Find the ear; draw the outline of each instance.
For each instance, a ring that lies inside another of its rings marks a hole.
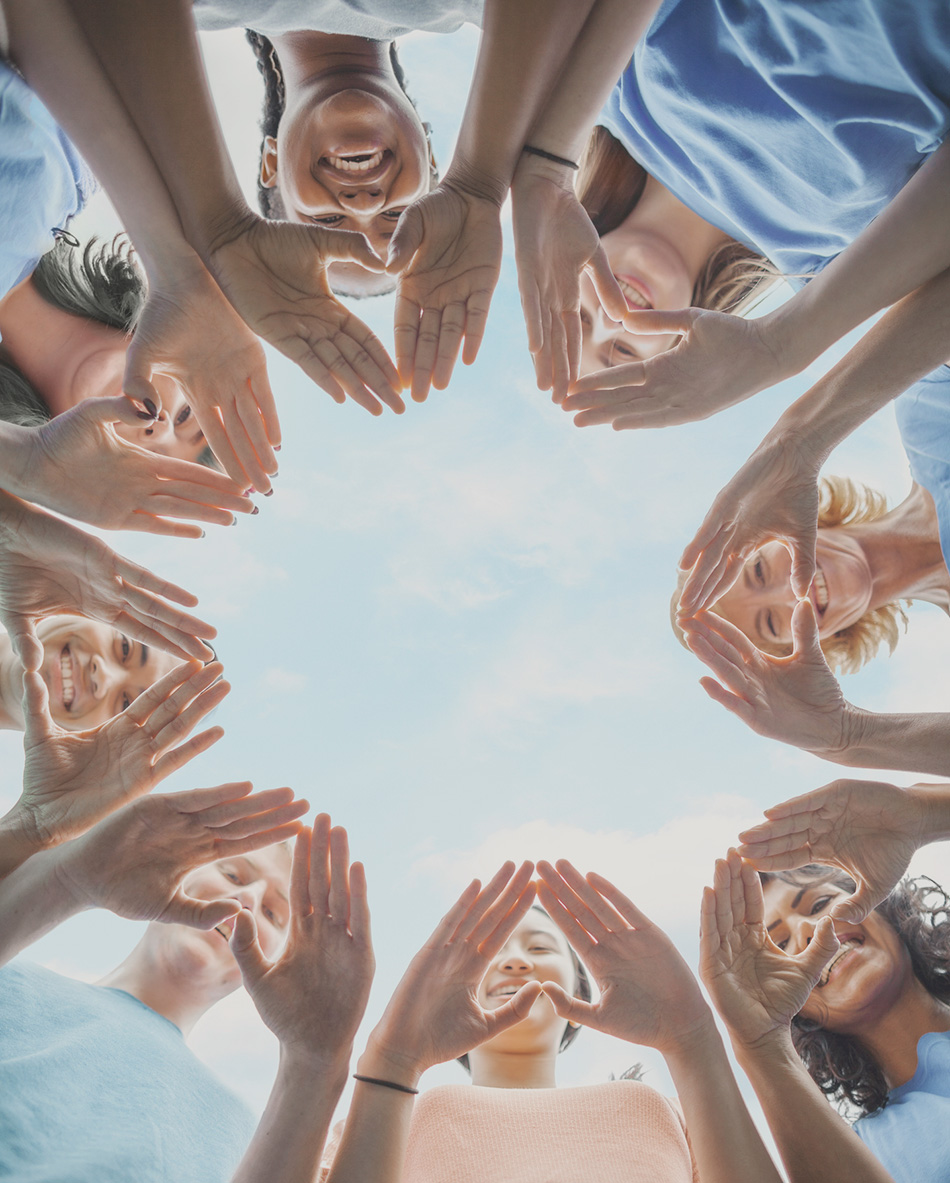
[[[273,188],[277,183],[277,141],[272,135],[264,138],[262,145],[260,182],[264,188]]]

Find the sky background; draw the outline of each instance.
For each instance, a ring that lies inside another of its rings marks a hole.
[[[506,254],[480,358],[424,404],[375,419],[351,402],[339,407],[283,357],[267,349],[283,430],[280,474],[259,515],[195,541],[112,534],[110,545],[197,593],[201,615],[220,630],[216,648],[234,688],[215,716],[226,738],[164,784],[162,792],[249,778],[260,788],[287,784],[349,829],[352,853],[367,865],[378,972],[358,1050],[412,955],[472,875],[487,879],[504,859],[567,857],[612,879],[674,939],[691,966],[697,962],[699,900],[715,861],[764,808],[835,779],[846,770],[753,734],[697,686],[705,670],[676,640],[668,620],[677,559],[713,500],[784,408],[844,351],[840,348],[805,374],[699,424],[643,433],[578,428],[535,387],[525,338],[506,211]],[[950,626],[937,607],[916,605],[897,651],[843,682],[850,701],[876,711],[950,710]],[[450,158],[477,46],[475,29],[448,36],[415,34],[399,44],[412,95],[432,128],[442,167]],[[258,1110],[264,1105],[276,1065],[276,1045],[242,991],[220,1004],[197,1027],[189,1043]],[[252,199],[262,87],[241,32],[202,36],[212,84],[237,168]],[[52,969],[92,982],[119,962],[139,937],[139,926],[104,913],[87,913],[35,944],[29,956]],[[890,408],[842,444],[825,469],[880,487],[893,505],[907,495],[911,481]],[[559,1063],[560,1084],[596,1083],[642,1060],[648,1084],[672,1091],[661,1056],[585,1030]],[[20,792],[21,736],[0,734],[0,811]],[[393,298],[359,301],[357,312],[391,347]],[[101,197],[73,228],[81,237],[117,227]],[[913,868],[950,881],[948,848],[934,845],[919,854]],[[428,1073],[423,1086],[464,1080],[461,1068],[447,1064]],[[915,778],[869,770],[861,776],[905,785]]]

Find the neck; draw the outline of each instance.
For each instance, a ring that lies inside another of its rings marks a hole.
[[[289,106],[295,94],[302,89],[308,89],[327,76],[350,70],[354,72],[391,73],[389,44],[352,36],[305,31],[288,33],[274,38],[273,43],[278,54],[285,87],[286,101]]]
[[[927,600],[946,608],[950,605],[950,575],[940,546],[936,513],[932,497],[915,483],[909,497],[879,520],[848,528],[862,547],[871,572],[872,586],[871,608],[875,608],[902,598]]]
[[[898,1000],[883,1014],[877,1016],[867,1032],[856,1033],[857,1040],[879,1065],[890,1088],[898,1087],[911,1079],[917,1069],[917,1045],[920,1038],[930,1032],[950,1030],[950,1007],[932,996],[916,977],[912,977],[908,987]]]
[[[119,989],[131,995],[178,1027],[186,1038],[195,1024],[209,1008],[232,990],[232,985],[223,990],[220,985],[203,988],[181,975],[153,953],[146,937],[135,948],[123,963],[96,983],[100,986]]]
[[[124,336],[115,329],[56,308],[42,297],[28,277],[0,300],[0,330],[4,350],[46,405],[53,418],[83,401],[74,389],[72,378],[81,362],[91,349],[114,346],[118,338],[124,341]]]
[[[0,631],[0,730],[22,730],[24,725],[21,702],[23,689],[22,685],[23,667],[15,655],[8,635]]]
[[[477,1048],[469,1054],[472,1083],[482,1087],[505,1088],[556,1088],[555,1071],[556,1053],[540,1054],[536,1052],[520,1053],[497,1052],[486,1048]]]
[[[675,244],[691,275],[698,277],[713,251],[729,240],[729,236],[691,210],[676,198],[665,186],[648,174],[642,194],[627,221],[634,220],[638,229],[651,230]]]

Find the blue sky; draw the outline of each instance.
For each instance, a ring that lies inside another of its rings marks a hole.
[[[715,496],[783,409],[830,362],[703,423],[646,434],[578,428],[536,388],[526,348],[510,238],[482,352],[473,368],[460,367],[450,389],[398,416],[374,419],[351,402],[340,408],[284,358],[268,353],[284,434],[280,477],[258,516],[195,542],[112,534],[109,544],[196,592],[202,614],[219,628],[218,650],[234,689],[215,717],[228,733],[216,747],[166,784],[172,790],[250,777],[258,788],[287,783],[350,830],[352,850],[367,864],[379,972],[366,1022],[376,1019],[409,958],[471,875],[489,876],[503,859],[570,857],[615,879],[696,964],[699,894],[717,856],[764,807],[837,778],[842,769],[756,736],[705,696],[697,682],[704,671],[675,639],[668,623],[676,560]],[[921,605],[896,653],[844,682],[850,700],[874,710],[950,709],[950,627],[938,609]],[[434,134],[439,161],[448,162],[476,47],[474,30],[448,37],[416,35],[400,46],[413,93]],[[273,1043],[244,995],[236,995],[199,1024],[191,1045],[258,1107],[265,1101],[275,1063]],[[203,38],[213,83],[241,179],[253,188],[260,92],[251,54],[238,33]],[[31,955],[52,968],[93,980],[118,962],[137,937],[135,924],[89,913],[44,938]],[[826,468],[881,487],[895,503],[910,490],[909,474],[889,408],[845,442]],[[562,1061],[561,1084],[593,1082],[643,1059],[650,1084],[670,1090],[660,1056],[586,1031]],[[13,803],[21,770],[20,737],[4,734],[0,807]],[[384,342],[392,343],[392,297],[356,306]],[[934,847],[916,865],[950,880],[946,849]],[[87,233],[115,226],[102,200],[79,227]],[[459,1068],[434,1069],[426,1084],[460,1080]],[[914,778],[868,772],[865,777],[909,784]]]

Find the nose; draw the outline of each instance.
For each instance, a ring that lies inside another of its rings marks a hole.
[[[785,951],[792,955],[796,955],[804,951],[812,940],[817,925],[811,918],[792,915],[787,921],[790,932],[789,941]]]
[[[243,907],[255,913],[259,911],[266,885],[263,880],[254,880],[248,883],[237,886],[228,894],[233,898],[239,901]]]
[[[375,214],[383,208],[386,200],[386,193],[379,187],[366,188],[348,187],[340,190],[338,194],[339,204],[345,209],[353,213],[359,213],[369,215]]]
[[[174,441],[175,435],[174,425],[167,410],[163,409],[155,420],[143,425],[140,431],[140,435],[137,441],[139,445],[147,450],[154,447],[168,444]]]
[[[90,675],[90,682],[93,698],[100,701],[111,695],[120,685],[125,675],[125,671],[115,663],[101,654],[97,654],[90,659],[89,671]]]
[[[531,960],[524,954],[523,950],[515,949],[506,949],[501,952],[497,965],[498,970],[514,974],[530,972],[533,967]]]

